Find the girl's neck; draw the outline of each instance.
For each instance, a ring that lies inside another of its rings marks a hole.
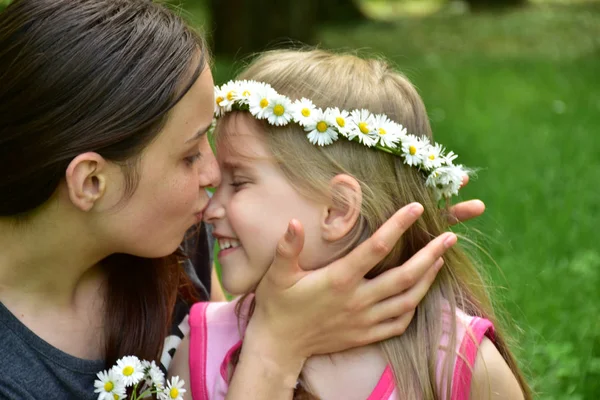
[[[372,393],[386,368],[387,363],[378,345],[374,344],[327,355],[313,356],[308,359],[303,369],[302,374],[306,389],[322,398],[366,399]]]

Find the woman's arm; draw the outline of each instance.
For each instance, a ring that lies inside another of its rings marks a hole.
[[[408,227],[418,219],[424,209],[418,204],[411,204],[400,210],[371,237],[346,256],[321,269],[314,271],[303,271],[298,265],[297,258],[303,244],[303,229],[297,221],[291,221],[289,230],[279,244],[275,260],[261,281],[256,291],[257,307],[249,323],[240,358],[226,399],[280,399],[291,398],[294,385],[304,362],[310,355],[330,353],[382,340],[403,333],[411,320],[416,306],[427,292],[442,264],[441,257],[447,249],[455,244],[457,236],[448,232],[435,239],[399,268],[392,269],[371,280],[364,279],[364,275],[385,256]]]

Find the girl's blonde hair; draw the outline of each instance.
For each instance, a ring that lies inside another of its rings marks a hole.
[[[338,174],[349,174],[359,181],[362,191],[362,201],[359,220],[345,239],[346,249],[350,250],[370,236],[401,207],[416,201],[425,206],[423,216],[408,230],[386,258],[369,272],[368,277],[373,277],[406,261],[435,237],[448,230],[447,219],[426,187],[424,178],[417,168],[406,166],[401,158],[340,139],[329,146],[321,147],[310,144],[302,127],[293,123],[284,127],[275,127],[254,119],[261,127],[266,143],[285,176],[298,192],[312,199],[319,195],[324,201],[331,199],[329,181]],[[279,50],[261,54],[237,78],[268,83],[278,92],[294,100],[304,97],[312,100],[317,108],[337,107],[347,110],[367,108],[371,113],[382,113],[407,128],[409,133],[431,138],[432,134],[425,106],[412,84],[383,60],[362,58],[348,54],[336,54],[320,50]],[[443,364],[441,377],[435,375],[443,324],[443,313],[455,314],[457,307],[470,315],[488,318],[497,327],[494,337],[494,343],[519,382],[526,398],[530,398],[529,389],[500,331],[483,278],[476,266],[457,245],[444,255],[445,264],[428,293],[418,306],[413,320],[403,335],[383,341],[380,345],[394,373],[397,388],[405,399],[450,399],[453,368],[456,355],[448,354]],[[456,348],[456,318],[448,318],[450,325],[448,349]],[[216,130],[216,138],[221,146],[234,139],[221,134],[220,123]],[[316,398],[304,388],[296,392],[296,398]],[[333,201],[345,202],[344,197]]]

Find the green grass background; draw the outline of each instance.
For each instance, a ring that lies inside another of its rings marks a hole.
[[[323,27],[319,32],[320,47],[338,49],[360,49],[362,53],[382,55],[392,60],[417,86],[427,106],[436,138],[460,155],[460,162],[481,168],[476,179],[462,191],[462,198],[482,198],[488,206],[485,216],[468,224],[470,232],[479,231],[478,241],[494,260],[488,262],[496,297],[513,321],[514,349],[539,399],[600,399],[600,249],[598,229],[600,222],[600,10],[599,2],[556,3],[538,2],[526,8],[503,13],[473,15],[453,12],[449,8],[433,13],[403,13],[383,21],[340,27]],[[216,59],[214,71],[216,82],[221,83],[232,77],[242,63]],[[369,2],[374,13],[386,7],[386,2]],[[195,9],[197,20],[204,18]]]
[[[441,5],[441,0],[363,0],[364,9],[380,20],[340,27],[321,27],[318,35],[321,47],[339,49],[360,49],[363,54],[383,55],[393,61],[418,88],[427,106],[436,139],[457,153],[464,164],[480,168],[478,175],[461,193],[463,199],[482,198],[488,206],[484,216],[468,224],[469,232],[479,231],[478,240],[494,261],[488,261],[495,294],[514,322],[512,332],[516,339],[515,352],[539,399],[594,400],[600,398],[600,251],[598,228],[600,219],[600,2],[536,0],[530,7],[505,13],[469,15],[456,3]],[[192,21],[210,31],[208,14],[203,1],[188,0],[183,5]],[[214,63],[215,80],[220,84],[233,76],[241,63],[221,58]],[[0,0],[0,9],[9,1]]]

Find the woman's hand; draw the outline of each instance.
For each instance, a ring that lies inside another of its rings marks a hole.
[[[300,222],[292,221],[286,234],[279,242],[275,259],[256,290],[257,305],[247,329],[239,361],[227,399],[243,399],[290,398],[297,378],[306,359],[313,354],[331,353],[382,340],[403,333],[411,321],[416,307],[427,292],[443,262],[441,258],[445,251],[456,243],[456,236],[449,232],[437,237],[399,268],[393,268],[371,280],[365,280],[364,275],[385,257],[400,237],[423,213],[422,205],[415,203],[401,209],[376,231],[374,235],[344,257],[321,269],[314,271],[303,271],[298,264],[298,256],[303,246],[304,234]],[[455,213],[454,220],[466,220],[481,214],[484,210],[480,201],[474,201],[455,205],[450,211]]]
[[[257,307],[250,323],[248,333],[253,334],[255,330],[268,337],[274,350],[304,358],[314,354],[330,353],[378,341],[403,333],[410,322],[416,307],[428,290],[442,264],[442,254],[457,241],[454,233],[446,233],[435,239],[401,267],[389,270],[372,280],[364,280],[364,275],[385,257],[400,237],[418,218],[424,210],[420,204],[411,204],[400,210],[391,218],[370,238],[344,257],[321,269],[314,271],[305,271],[300,268],[297,259],[303,244],[303,229],[297,221],[292,221],[285,236],[279,243],[275,260],[256,290]],[[276,347],[278,342],[282,342],[281,350]]]

